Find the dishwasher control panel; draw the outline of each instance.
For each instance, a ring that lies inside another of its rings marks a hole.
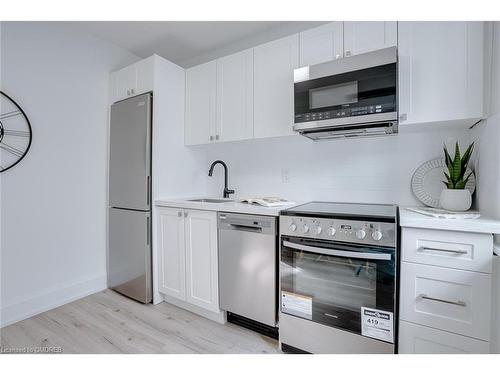
[[[322,218],[295,216],[280,216],[280,235],[337,241],[344,242],[394,247],[396,243],[395,223],[391,223],[372,221],[350,220],[331,218]]]

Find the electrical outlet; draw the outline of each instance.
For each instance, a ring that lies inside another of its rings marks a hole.
[[[290,170],[287,168],[282,168],[281,173],[282,179],[282,183],[289,183],[290,181]]]

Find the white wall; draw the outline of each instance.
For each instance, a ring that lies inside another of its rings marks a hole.
[[[468,141],[468,135],[466,130],[449,130],[435,132],[401,133],[397,135],[377,138],[361,138],[346,140],[334,140],[315,143],[301,136],[275,139],[268,139],[222,144],[207,145],[207,170],[212,160],[221,159],[228,163],[230,188],[235,188],[237,196],[258,195],[265,196],[276,195],[295,201],[323,200],[332,201],[382,203],[394,203],[402,205],[413,205],[418,204],[411,191],[410,184],[412,174],[420,164],[432,158],[442,156],[443,141],[452,146],[456,140],[465,145]],[[223,186],[223,169],[218,167],[213,177],[209,178],[208,189],[209,195],[221,195]],[[283,170],[289,172],[289,183],[284,183],[282,177]]]
[[[109,72],[138,60],[138,57],[116,46],[55,23],[16,22],[10,23],[2,22],[1,67],[2,88],[19,102],[29,117],[33,127],[33,145],[27,157],[16,167],[2,175],[1,208],[1,301],[3,325],[104,288],[106,284],[106,201],[108,91]]]
[[[478,143],[476,166],[476,174],[478,178],[478,208],[485,214],[500,219],[500,22],[493,22],[493,38],[491,42],[491,72],[490,76],[491,90],[490,114],[489,118],[474,129],[473,134]],[[494,256],[493,278],[492,293],[493,297],[492,304],[493,308],[492,315],[491,348],[493,353],[500,353],[500,256]],[[495,241],[500,247],[500,236],[495,236]]]
[[[500,218],[500,112],[500,22],[493,22],[493,31],[491,67],[491,91],[489,109],[490,107],[490,117],[473,129],[473,138],[477,140],[476,161],[476,174],[478,178],[478,208],[484,213],[493,217]]]

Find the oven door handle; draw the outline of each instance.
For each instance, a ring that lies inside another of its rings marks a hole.
[[[391,255],[386,253],[374,253],[360,252],[350,251],[336,250],[316,247],[304,245],[293,243],[289,241],[283,241],[283,245],[290,248],[319,254],[329,255],[347,258],[356,258],[374,260],[391,260]]]

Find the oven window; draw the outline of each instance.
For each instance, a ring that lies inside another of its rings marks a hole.
[[[291,249],[283,245],[281,251],[280,273],[281,283],[281,312],[317,322],[323,324],[345,329],[359,334],[361,330],[361,307],[373,308],[393,312],[394,308],[394,260],[373,260],[327,255]]]
[[[343,105],[358,102],[358,82],[356,81],[333,85],[324,87],[309,89],[309,101],[310,109],[315,109],[327,107]]]

